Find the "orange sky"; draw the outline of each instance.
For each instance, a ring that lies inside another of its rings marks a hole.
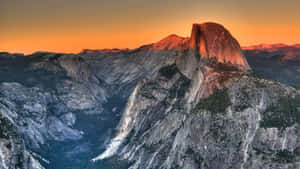
[[[299,10],[300,4],[300,0],[228,0],[224,1],[218,0],[154,0],[150,1],[140,0],[29,0],[23,1],[17,0],[0,0],[0,51],[19,52],[28,54],[37,51],[72,52],[78,52],[85,48],[93,49],[108,48],[135,48],[139,46],[157,41],[168,35],[173,33],[183,36],[189,36],[191,31],[192,23],[199,23],[210,21],[221,23],[236,37],[243,46],[262,43],[284,43],[289,44],[300,43],[300,14]]]

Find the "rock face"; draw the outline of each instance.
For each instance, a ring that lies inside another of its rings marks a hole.
[[[119,131],[104,152],[93,160],[100,160],[108,158],[117,153],[122,159],[126,159],[133,163],[129,169],[149,169],[153,168],[170,169],[177,168],[188,169],[211,168],[240,168],[244,169],[259,168],[273,169],[278,168],[300,168],[299,157],[300,138],[296,133],[300,132],[299,128],[300,102],[300,91],[292,87],[269,80],[265,80],[248,73],[249,67],[238,44],[222,26],[215,24],[207,23],[205,24],[194,24],[191,38],[185,44],[176,57],[175,63],[162,67],[153,78],[145,78],[138,83],[128,102],[119,125]],[[182,44],[182,40],[174,38],[178,40],[176,44]]]
[[[123,117],[130,125],[127,129],[122,128],[122,132],[127,131],[128,137],[119,151],[122,158],[128,159],[134,162],[131,168],[164,168],[168,169],[175,168],[195,169],[202,168],[267,168],[271,169],[280,168],[299,168],[299,142],[300,138],[297,134],[299,130],[299,103],[300,93],[294,88],[277,83],[245,75],[235,78],[221,90],[216,91],[206,98],[202,99],[191,110],[187,105],[186,95],[192,82],[182,75],[175,66],[165,68],[171,74],[166,74],[164,69],[155,80],[146,80],[140,83],[134,99],[133,107]]]
[[[221,25],[214,23],[205,23],[203,24],[193,24],[192,32],[189,44],[189,48],[194,49],[197,54],[205,58],[212,59],[216,59],[220,63],[230,63],[234,65],[243,70],[251,70],[245,58],[244,57],[239,44],[237,40],[233,38],[231,34]]]
[[[9,119],[10,118],[4,117],[1,113],[0,116],[0,137],[1,135],[0,144],[0,165],[1,169],[44,169],[28,150],[25,147],[24,141],[17,130]]]
[[[213,88],[221,88],[224,82],[216,81],[211,81],[211,79],[219,79],[216,77],[225,76],[231,76],[239,72],[249,72],[251,69],[248,64],[242,52],[239,44],[224,27],[218,24],[214,23],[206,23],[202,24],[194,24],[192,29],[192,33],[190,39],[185,45],[176,59],[176,64],[181,73],[183,73],[188,79],[192,80],[192,84],[191,96],[190,100],[197,100],[201,97],[204,97],[211,94]],[[211,70],[216,70],[220,67],[227,67],[227,69],[234,69],[239,70],[232,74],[230,73],[222,76],[223,72],[213,71]]]

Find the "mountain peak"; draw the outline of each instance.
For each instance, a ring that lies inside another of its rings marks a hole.
[[[237,40],[232,36],[228,30],[221,25],[216,23],[210,22],[201,24],[193,24],[191,36],[189,44],[189,48],[193,50],[198,55],[202,58],[211,59],[215,58],[218,62],[223,63],[230,63],[234,65],[243,70],[251,70],[241,50],[241,48]]]
[[[181,37],[175,34],[172,34],[168,36],[158,42],[153,44],[150,48],[150,49],[167,50],[177,49],[181,49],[184,43],[186,43],[189,39],[190,38]]]
[[[193,54],[197,57],[203,59],[213,59],[220,63],[229,63],[237,67],[241,70],[249,70],[251,69],[246,60],[243,54],[240,46],[237,40],[232,36],[228,30],[221,25],[216,23],[210,22],[199,24],[194,23],[192,27],[191,37],[181,37],[174,34],[170,35],[154,44],[147,46],[147,49],[154,50],[171,50],[175,49],[180,50],[187,50],[190,52],[187,54]]]

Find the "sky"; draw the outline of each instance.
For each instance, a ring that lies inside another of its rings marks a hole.
[[[300,0],[0,0],[0,51],[16,52],[28,54],[38,51],[47,51],[73,53],[79,52],[83,49],[124,48],[136,48],[142,45],[155,42],[171,34],[175,34],[186,37],[190,35],[193,23],[216,22],[225,26],[240,43],[243,46],[253,45],[263,43],[280,43],[291,44],[300,43]]]

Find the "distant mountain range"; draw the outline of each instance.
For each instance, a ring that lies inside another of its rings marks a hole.
[[[279,50],[279,49],[287,51],[289,50],[298,49],[300,48],[300,44],[288,45],[280,43],[276,43],[278,44],[261,44],[257,45],[247,46],[242,47],[243,50],[263,50],[270,51]]]
[[[300,44],[291,45],[277,44],[269,44],[271,45],[263,44],[259,45],[246,47],[243,47],[244,53],[249,63],[253,69],[253,71],[261,76],[268,78],[274,79],[282,82],[297,86],[300,86]]]

